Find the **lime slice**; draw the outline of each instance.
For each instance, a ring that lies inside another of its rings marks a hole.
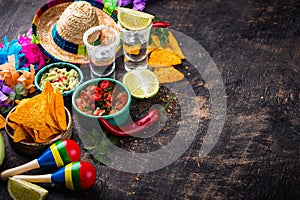
[[[35,184],[19,179],[13,178],[9,178],[8,183],[8,187],[7,185],[8,191],[12,199],[17,200],[40,200],[45,199],[48,194],[48,191],[45,189]]]
[[[147,69],[135,69],[137,70],[133,70],[126,73],[125,74],[122,81],[127,87],[131,93],[132,96],[139,99],[150,98],[156,95],[159,89],[159,82],[155,74],[151,71]]]
[[[135,10],[123,7],[119,7],[118,10],[118,12],[124,12],[129,13],[133,15],[140,16],[146,18],[154,19],[156,17],[152,15],[151,14]]]
[[[152,19],[154,19],[154,16],[140,11],[130,9],[121,7],[119,7],[118,10],[118,20],[121,25],[127,29],[132,30],[141,30],[146,28],[152,23]]]

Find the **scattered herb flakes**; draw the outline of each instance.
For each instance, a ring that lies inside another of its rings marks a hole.
[[[110,147],[118,143],[118,138],[113,136],[109,135],[106,131],[104,132],[105,136],[100,134],[98,130],[94,129],[88,133],[85,133],[85,137],[86,145],[84,148],[86,150],[90,152],[94,157],[98,159],[96,160],[102,163],[108,161],[108,159],[107,155],[109,155],[110,151]],[[94,138],[99,138],[99,140],[97,139]]]

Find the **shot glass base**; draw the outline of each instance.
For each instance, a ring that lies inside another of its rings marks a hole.
[[[105,68],[101,67],[90,66],[90,70],[91,78],[95,78],[106,77],[110,76],[115,70],[115,63],[114,63],[110,66]],[[94,70],[97,69],[99,70]]]
[[[129,71],[137,69],[146,69],[148,66],[148,62],[147,62],[148,60],[147,59],[143,60],[139,62],[134,62],[127,60],[128,61],[124,60],[124,67],[126,71]]]

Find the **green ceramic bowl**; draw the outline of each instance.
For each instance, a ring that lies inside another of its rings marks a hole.
[[[79,78],[77,86],[73,89],[68,91],[62,92],[63,98],[64,96],[65,105],[69,108],[71,108],[71,97],[76,88],[84,81],[84,76],[81,70],[75,65],[70,63],[64,62],[57,62],[48,65],[40,69],[37,73],[35,77],[35,81],[34,83],[37,90],[41,92],[42,90],[42,88],[40,86],[40,82],[43,75],[43,74],[48,73],[50,69],[55,67],[60,68],[67,68],[67,71],[74,69],[76,70],[79,76]]]
[[[83,83],[75,89],[75,90],[72,97],[72,102],[73,114],[76,113],[78,117],[78,121],[83,125],[86,127],[94,127],[98,126],[99,128],[99,124],[98,122],[99,116],[96,116],[90,115],[80,110],[76,105],[76,100],[78,97],[81,91],[83,91],[87,86],[92,85],[98,85],[98,83],[104,80],[107,80],[111,82],[117,84],[115,85],[121,88],[126,92],[128,96],[128,100],[126,104],[122,109],[117,112],[113,114],[108,115],[104,115],[103,118],[107,119],[111,124],[116,125],[121,125],[125,123],[129,116],[129,112],[131,101],[131,96],[130,92],[126,86],[122,83],[121,82],[114,79],[108,78],[95,78],[97,79],[92,79]]]

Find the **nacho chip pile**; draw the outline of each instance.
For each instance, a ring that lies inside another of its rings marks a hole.
[[[174,68],[174,65],[178,65],[182,63],[182,59],[186,59],[176,39],[172,33],[172,32],[168,31],[168,43],[163,47],[160,42],[159,37],[156,35],[151,35],[152,40],[152,44],[150,45],[147,51],[151,53],[149,57],[148,65],[155,70],[154,71],[154,72],[158,78],[159,82],[162,83],[173,82],[182,80],[184,78],[184,74]]]
[[[44,88],[42,93],[31,98],[24,99],[20,101],[16,108],[9,116],[9,120],[8,124],[14,131],[13,138],[14,142],[27,141],[25,142],[43,143],[48,141],[52,139],[61,133],[65,132],[67,128],[66,116],[64,107],[63,96],[59,91],[55,91],[49,82],[47,82]]]

